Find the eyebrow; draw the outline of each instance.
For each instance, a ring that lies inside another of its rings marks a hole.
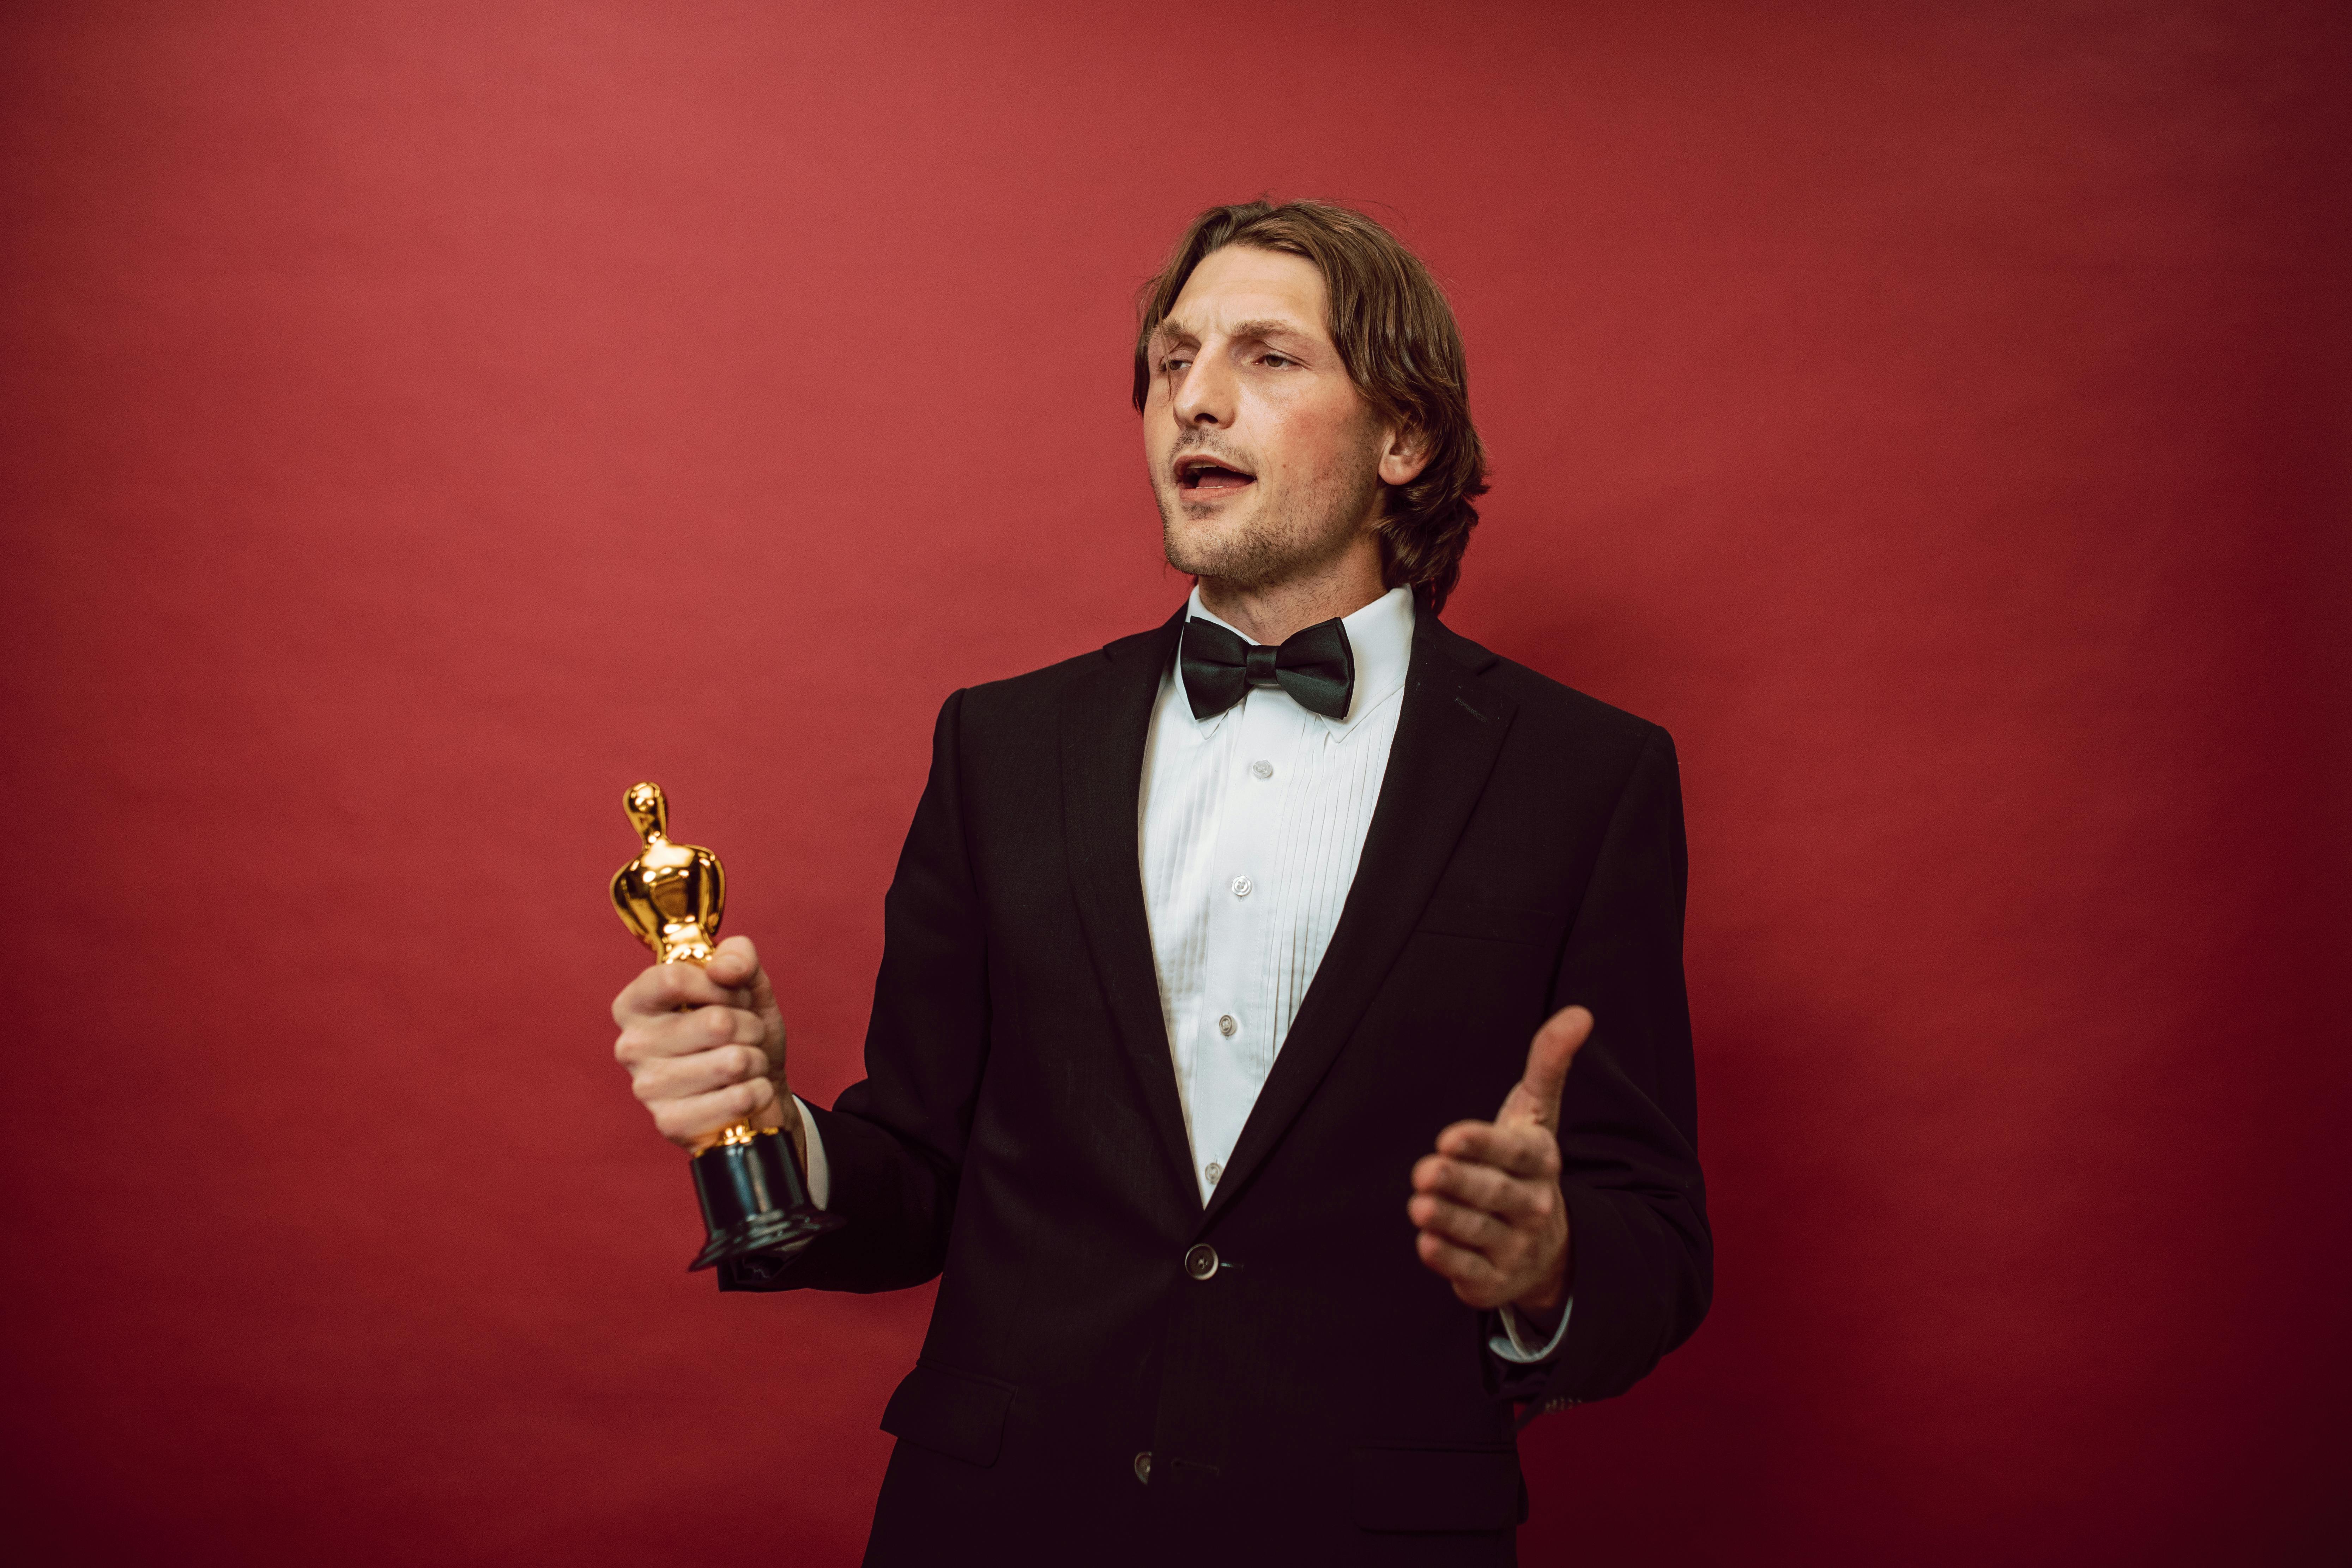
[[[1255,319],[1236,323],[1229,335],[1237,339],[1262,339],[1276,336],[1310,337],[1314,335],[1309,330],[1294,321],[1284,319]]]
[[[1229,336],[1239,340],[1264,339],[1279,336],[1312,339],[1315,334],[1295,321],[1279,318],[1260,318],[1234,323]],[[1164,318],[1153,331],[1152,343],[1157,346],[1185,340],[1199,342],[1201,335],[1197,330],[1173,318]]]

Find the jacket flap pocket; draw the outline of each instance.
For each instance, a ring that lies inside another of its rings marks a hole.
[[[1362,1529],[1383,1531],[1487,1531],[1510,1530],[1523,1518],[1521,1477],[1515,1447],[1363,1447],[1351,1453],[1351,1489],[1355,1522]]]
[[[882,1431],[981,1468],[993,1465],[999,1455],[1003,1429],[1014,1391],[1011,1385],[922,1362],[903,1380],[888,1402],[879,1425]]]
[[[1417,928],[1425,932],[1501,942],[1513,942],[1552,946],[1562,937],[1567,922],[1564,917],[1541,910],[1496,905],[1449,898],[1436,898],[1426,904]]]

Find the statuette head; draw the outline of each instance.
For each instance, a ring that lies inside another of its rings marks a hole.
[[[631,786],[625,795],[625,810],[642,839],[648,843],[661,843],[667,839],[667,801],[660,785],[651,782],[641,782]]]

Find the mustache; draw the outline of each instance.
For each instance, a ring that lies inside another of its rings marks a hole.
[[[1247,454],[1216,440],[1200,431],[1188,431],[1181,436],[1171,452],[1170,461],[1171,466],[1185,458],[1197,454],[1216,459],[1246,473],[1255,473],[1255,465]]]

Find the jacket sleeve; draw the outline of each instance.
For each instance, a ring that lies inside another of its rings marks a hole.
[[[987,1053],[990,1022],[984,921],[968,857],[959,763],[959,734],[964,692],[957,691],[944,704],[936,725],[930,773],[885,901],[885,944],[866,1047],[866,1079],[844,1090],[830,1111],[812,1110],[830,1169],[829,1209],[847,1222],[787,1262],[757,1257],[720,1265],[720,1289],[777,1290],[807,1288],[867,1292],[908,1288],[937,1276],[942,1268],[961,1168]]]
[[[1629,774],[1564,948],[1549,1006],[1585,1005],[1596,1023],[1566,1082],[1561,1110],[1562,1185],[1571,1229],[1573,1308],[1558,1354],[1541,1365],[1510,1369],[1505,1391],[1539,1411],[1622,1394],[1694,1331],[1707,1311],[1712,1289],[1712,1244],[1696,1150],[1695,1067],[1682,954],[1687,863],[1677,764],[1670,736],[1654,731]]]

